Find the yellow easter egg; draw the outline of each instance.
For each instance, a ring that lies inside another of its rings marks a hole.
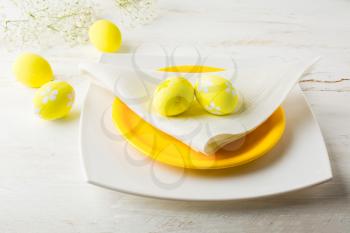
[[[195,88],[195,94],[198,101],[204,109],[210,113],[217,115],[225,115],[233,113],[239,111],[242,105],[243,101],[242,97],[234,87],[230,81],[222,77],[218,76],[205,76],[196,81]]]
[[[171,77],[160,83],[157,87],[154,93],[153,100],[153,104],[156,110],[161,114],[165,116],[173,116],[178,115],[186,111],[191,105],[194,99],[194,89],[189,81],[182,77]]]
[[[92,44],[99,50],[103,52],[111,53],[117,51],[120,47],[122,42],[122,38],[121,33],[118,27],[112,22],[108,20],[98,20],[90,27],[89,32],[89,37]]]
[[[44,84],[52,80],[53,80],[53,72],[49,63],[42,57],[36,54],[30,53],[22,53],[16,60],[13,65],[13,72],[17,80],[21,82],[25,85],[29,87],[33,87],[35,88],[40,87]]]
[[[75,94],[74,90],[72,86],[66,82],[62,81],[52,81],[42,86],[36,93],[33,100],[35,112],[37,114],[42,118],[46,120],[53,120],[61,118],[67,115],[70,111],[74,102]]]

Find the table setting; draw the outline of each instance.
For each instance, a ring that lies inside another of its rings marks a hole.
[[[271,0],[264,4],[257,1],[223,1],[217,4],[211,1],[175,2],[149,0],[73,1],[5,1],[0,4],[1,33],[0,84],[1,127],[0,148],[2,156],[0,194],[4,208],[0,223],[1,232],[47,232],[53,225],[60,232],[232,232],[232,226],[238,232],[285,231],[308,232],[346,232],[349,227],[348,172],[349,116],[349,60],[347,42],[350,37],[345,25],[336,23],[347,18],[346,10],[350,5],[344,2],[323,1],[311,16],[311,3],[294,2],[286,5]],[[322,19],[328,8],[331,20]],[[47,206],[47,216],[37,211]],[[326,30],[336,33],[341,32],[343,36],[338,38]],[[210,226],[215,222],[220,225],[217,229]],[[258,225],[250,224],[256,218]]]

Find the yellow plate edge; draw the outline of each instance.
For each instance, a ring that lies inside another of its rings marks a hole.
[[[130,132],[130,128],[126,127],[122,122],[120,118],[117,113],[117,107],[121,106],[125,107],[130,110],[130,112],[140,119],[140,124],[146,124],[151,127],[152,130],[157,133],[161,133],[165,134],[170,137],[175,141],[184,144],[180,142],[175,138],[157,129],[145,121],[136,114],[129,109],[122,101],[116,98],[113,104],[112,111],[112,115],[113,123],[115,126],[131,145],[147,156],[153,159],[158,161],[169,165],[183,168],[194,169],[220,169],[238,166],[248,163],[257,159],[264,155],[274,147],[278,143],[282,136],[285,130],[286,123],[285,114],[283,108],[279,107],[275,112],[280,112],[280,117],[281,117],[279,126],[273,128],[275,131],[273,135],[274,140],[270,141],[269,145],[262,150],[258,153],[251,157],[244,159],[238,156],[234,156],[237,158],[231,158],[225,163],[222,162],[222,160],[214,160],[209,166],[207,160],[199,161],[197,160],[195,161],[196,165],[194,166],[191,162],[191,158],[185,158],[185,161],[180,161],[174,160],[168,156],[158,156],[153,154],[150,149],[146,144],[137,142]],[[192,67],[188,65],[182,66],[167,67],[158,69],[159,71],[176,72],[191,72],[201,70],[203,73],[208,72],[212,72],[225,70],[223,68],[209,67],[202,67],[198,66]],[[188,150],[194,151],[186,145],[190,149]]]
[[[233,167],[245,164],[257,159],[264,155],[274,147],[278,143],[282,136],[284,132],[286,124],[285,115],[284,111],[281,107],[275,112],[279,112],[279,124],[273,128],[274,130],[272,138],[274,140],[270,140],[268,145],[265,146],[263,150],[261,150],[257,153],[252,156],[245,156],[245,159],[236,155],[235,158],[229,158],[223,162],[223,160],[212,161],[204,160],[202,162],[198,160],[194,160],[194,161],[189,158],[184,161],[180,161],[174,160],[171,157],[155,155],[151,152],[153,150],[144,143],[139,143],[137,139],[127,126],[123,123],[122,119],[119,115],[119,109],[121,105],[127,108],[122,101],[116,98],[113,104],[112,111],[112,116],[113,122],[115,126],[119,131],[124,138],[133,146],[141,152],[147,156],[160,162],[170,165],[183,168],[198,169],[221,169],[226,168]],[[156,134],[167,134],[157,129],[153,126],[143,120],[140,118],[140,125],[146,124],[152,128]],[[179,140],[173,138],[174,142]],[[189,146],[189,150],[192,150]],[[159,148],[156,149],[159,151]],[[171,137],[170,135],[167,136]]]

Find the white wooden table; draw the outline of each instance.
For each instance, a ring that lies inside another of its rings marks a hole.
[[[88,82],[77,71],[77,64],[82,61],[94,61],[100,55],[90,46],[68,49],[56,48],[42,52],[51,62],[58,79],[69,81],[75,88],[78,95],[74,113],[65,121],[45,122],[35,117],[32,111],[31,99],[34,91],[24,87],[11,76],[10,67],[16,54],[3,52],[0,58],[0,233],[67,233],[88,232],[95,233],[128,232],[295,232],[320,233],[324,232],[341,233],[350,232],[350,120],[350,1],[338,0],[298,0],[292,1],[260,0],[194,1],[178,0],[174,1],[160,1],[160,17],[150,25],[132,30],[124,31],[124,45],[122,52],[132,51],[141,44],[150,42],[170,48],[195,46],[204,50],[231,52],[235,54],[291,53],[300,54],[306,53],[324,56],[312,71],[300,83],[320,124],[328,147],[334,175],[334,180],[316,187],[284,195],[259,200],[219,203],[178,202],[135,197],[103,189],[86,183],[80,161],[78,142],[79,113]],[[111,15],[113,10],[100,3],[103,16]]]

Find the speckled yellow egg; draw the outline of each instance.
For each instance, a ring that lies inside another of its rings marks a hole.
[[[36,93],[33,100],[35,112],[37,114],[42,118],[46,120],[53,120],[61,118],[66,116],[70,111],[74,102],[75,94],[74,90],[72,86],[66,82],[62,81],[52,81],[42,86]]]
[[[121,33],[118,27],[112,22],[108,20],[98,20],[90,27],[89,32],[89,37],[92,44],[99,50],[103,52],[109,53],[116,52],[120,47],[122,42],[122,38]]]
[[[178,115],[186,111],[191,105],[194,99],[194,89],[192,85],[189,81],[182,77],[170,77],[165,80],[158,85],[154,93],[153,100],[153,104],[155,108],[161,115],[168,116],[173,116]]]
[[[49,63],[42,57],[36,54],[30,53],[22,53],[16,60],[13,65],[13,72],[17,80],[21,82],[25,85],[29,87],[33,87],[35,88],[40,87],[44,84],[52,80],[53,80],[53,72]]]
[[[236,89],[235,89],[230,81],[222,77],[218,76],[205,76],[196,81],[195,88],[195,94],[198,101],[204,109],[210,113],[217,115],[225,115],[233,113],[239,111],[242,105],[243,101],[241,96]]]

